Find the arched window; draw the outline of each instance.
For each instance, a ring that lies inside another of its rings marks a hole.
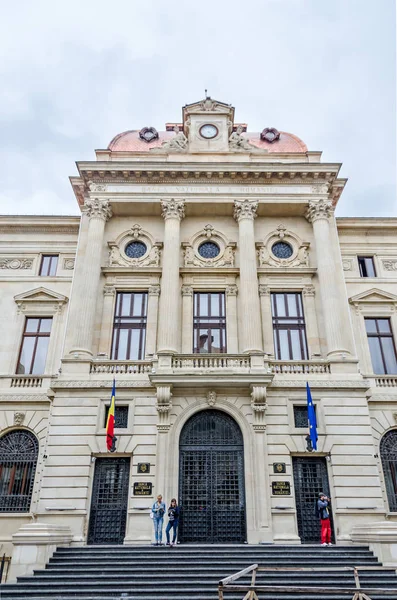
[[[0,512],[28,512],[30,507],[38,454],[38,441],[34,434],[25,430],[13,430],[0,437]]]
[[[384,475],[390,512],[397,512],[397,429],[393,429],[386,433],[381,440],[380,445],[380,452]]]

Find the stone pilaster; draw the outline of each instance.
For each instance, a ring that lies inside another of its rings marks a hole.
[[[179,351],[180,341],[180,293],[179,274],[180,252],[180,223],[184,216],[184,201],[171,199],[166,201],[161,201],[162,211],[162,215],[165,221],[163,254],[162,269],[161,290],[159,314],[159,330],[158,351],[164,353],[174,353]]]
[[[226,289],[226,321],[227,343],[227,352],[230,354],[238,354],[238,331],[237,308],[237,298],[238,290],[237,285],[229,285]]]
[[[311,224],[312,222],[316,248],[317,266],[327,344],[327,355],[331,358],[341,359],[352,356],[351,350],[354,346],[351,326],[345,297],[340,294],[341,286],[340,278],[343,278],[343,273],[335,261],[335,250],[332,243],[331,227],[330,218],[333,218],[333,208],[330,201],[321,200],[314,202],[310,202],[306,217]]]
[[[262,340],[260,316],[260,305],[258,291],[257,268],[257,261],[255,244],[254,221],[258,205],[256,201],[243,200],[243,201],[236,200],[235,205],[234,216],[239,225],[239,247],[240,269],[239,302],[240,312],[240,347],[241,351],[246,353],[253,352],[262,352]]]
[[[187,354],[191,354],[193,350],[193,288],[189,285],[183,285],[182,290],[182,353]]]
[[[275,355],[273,329],[271,300],[271,291],[269,286],[261,284],[259,287],[259,291],[261,310],[262,328],[264,351],[269,357],[274,358]]]
[[[166,495],[167,455],[168,457],[169,445],[170,413],[172,406],[172,395],[170,386],[159,386],[157,389],[157,401],[156,406],[158,413],[158,419],[157,428],[158,432],[157,439],[156,466],[156,485],[155,496],[161,494],[165,499]]]
[[[302,291],[303,301],[303,306],[305,318],[305,324],[309,355],[309,358],[316,358],[312,356],[314,355],[320,356],[321,352],[318,329],[317,318],[317,314],[315,302],[315,290],[314,286],[309,284],[304,286]]]
[[[116,292],[114,285],[106,284],[103,290],[104,297],[103,300],[102,317],[100,339],[98,351],[101,355],[105,355],[110,358],[111,354],[112,333],[113,327],[114,303]]]
[[[96,309],[101,273],[101,262],[104,230],[106,222],[112,215],[110,204],[108,200],[89,199],[84,203],[83,211],[89,220],[83,266],[75,276],[73,284],[73,295],[78,308],[73,315],[73,319],[69,319],[68,328],[72,330],[73,341],[71,347],[70,354],[77,354],[83,358],[88,358],[92,356],[92,343],[94,330]]]
[[[148,290],[147,324],[146,345],[145,355],[149,358],[156,354],[157,333],[159,304],[160,285],[151,285]]]

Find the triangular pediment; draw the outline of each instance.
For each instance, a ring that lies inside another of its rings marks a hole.
[[[17,304],[21,303],[32,302],[49,302],[64,303],[68,302],[68,298],[62,294],[53,291],[43,287],[39,287],[32,290],[30,290],[14,296],[14,299]]]
[[[221,114],[225,114],[229,115],[231,121],[234,122],[234,113],[235,109],[232,105],[219,101],[215,100],[210,97],[207,97],[202,100],[184,106],[182,110],[183,112],[183,121],[185,124],[186,118],[191,114],[204,113],[211,114],[209,113]]]
[[[348,301],[352,304],[363,303],[397,303],[397,295],[375,288],[371,289],[351,297]]]

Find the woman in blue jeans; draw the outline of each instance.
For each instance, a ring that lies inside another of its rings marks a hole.
[[[167,546],[174,546],[176,542],[178,524],[179,522],[179,518],[180,510],[178,506],[175,498],[173,498],[168,509],[168,515],[169,521],[167,525],[166,530]],[[173,529],[173,540],[170,544],[170,530]]]
[[[157,495],[157,501],[153,504],[152,509],[153,519],[155,538],[155,546],[162,546],[162,534],[164,518],[166,507],[165,503],[162,500],[162,495]]]

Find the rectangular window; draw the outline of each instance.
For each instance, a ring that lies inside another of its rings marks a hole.
[[[308,356],[302,298],[300,293],[272,293],[272,308],[274,339],[276,358],[279,360],[307,360]]]
[[[119,360],[142,360],[145,355],[145,348],[147,317],[147,292],[121,292],[117,293],[113,332],[112,351],[112,359]]]
[[[362,277],[376,277],[376,275],[374,261],[373,257],[360,257],[359,255],[358,260],[360,275]]]
[[[26,319],[17,369],[17,374],[43,374],[45,371],[45,367],[52,322],[52,318],[37,318],[27,317]]]
[[[225,293],[198,292],[194,294],[194,321],[193,325],[194,331],[194,353],[227,353],[226,339]]]
[[[308,429],[308,411],[306,405],[293,405],[294,421],[294,428],[303,428]],[[315,412],[316,414],[316,408],[314,405]]]
[[[58,255],[42,255],[39,276],[55,276],[57,268],[58,260]]]
[[[128,428],[128,406],[120,406],[116,404],[115,409],[115,423],[114,428]],[[109,410],[110,406],[106,406],[104,427],[106,428],[108,415]]]
[[[373,371],[376,374],[397,374],[397,363],[396,352],[393,338],[393,334],[391,330],[390,319],[386,318],[365,318],[365,323],[372,363]]]

